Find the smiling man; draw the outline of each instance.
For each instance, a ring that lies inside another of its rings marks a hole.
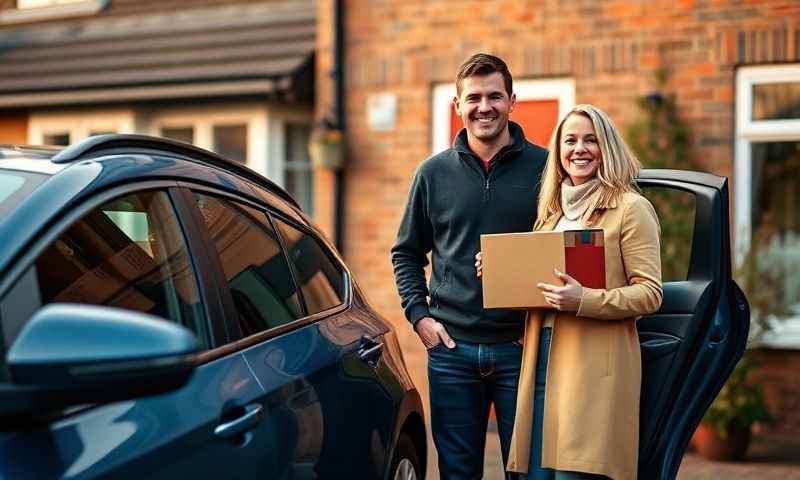
[[[539,183],[546,160],[546,150],[527,142],[520,126],[508,120],[516,101],[511,74],[502,59],[486,54],[475,54],[461,66],[456,79],[457,95],[452,102],[464,125],[455,140],[453,147],[428,159],[420,165],[412,181],[406,208],[392,253],[395,278],[405,314],[428,351],[428,363],[432,432],[438,453],[441,480],[482,478],[485,440],[490,406],[495,405],[504,464],[507,459],[515,412],[515,404],[522,349],[518,341],[522,334],[523,320],[521,312],[483,309],[482,289],[473,264],[483,234],[530,231],[535,221]],[[431,253],[433,265],[429,289],[423,268],[428,264],[427,254]]]

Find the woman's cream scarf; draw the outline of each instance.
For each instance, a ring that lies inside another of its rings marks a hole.
[[[599,179],[595,178],[577,186],[573,185],[571,180],[567,177],[562,183],[561,188],[561,207],[564,215],[568,220],[575,221],[579,219],[585,214],[587,210],[594,202],[594,197],[599,192],[599,188],[601,184]]]

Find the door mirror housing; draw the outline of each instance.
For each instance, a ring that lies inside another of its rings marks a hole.
[[[0,385],[0,416],[4,421],[13,418],[15,422],[53,413],[75,405],[105,403],[161,393],[179,388],[189,380],[195,368],[195,354],[200,347],[196,337],[186,328],[154,316],[110,307],[70,304],[52,304],[41,308],[25,326],[8,351],[6,362],[11,379],[11,384]]]

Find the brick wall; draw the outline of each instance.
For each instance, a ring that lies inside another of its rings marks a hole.
[[[431,153],[431,92],[433,84],[452,81],[459,63],[479,50],[497,54],[506,59],[516,79],[567,77],[575,78],[577,103],[594,103],[608,112],[624,132],[625,124],[637,118],[636,98],[656,89],[656,72],[663,68],[669,76],[661,93],[676,94],[680,115],[690,127],[692,154],[710,172],[731,176],[733,168],[734,120],[734,77],[736,65],[800,61],[800,2],[789,0],[710,1],[676,0],[631,1],[483,0],[472,1],[348,0],[346,4],[346,109],[348,126],[349,156],[346,169],[344,238],[346,259],[374,306],[399,326],[413,357],[418,351],[400,310],[388,256],[403,209],[410,177],[417,165]],[[331,0],[318,2],[319,18],[317,73],[318,114],[327,110],[330,97]],[[389,132],[370,131],[366,121],[366,100],[369,93],[392,92],[398,97],[397,128]],[[794,398],[800,398],[800,387],[792,387]],[[318,212],[332,211],[319,203]],[[330,201],[318,195],[317,203]],[[794,426],[800,432],[800,418]]]

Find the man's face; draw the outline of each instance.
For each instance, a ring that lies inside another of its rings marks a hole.
[[[496,72],[486,75],[477,75],[468,77],[463,80],[460,95],[453,99],[456,111],[471,136],[485,142],[490,142],[498,138],[506,128],[510,114],[513,110],[516,98],[513,94],[509,97],[506,91],[502,74]]]

